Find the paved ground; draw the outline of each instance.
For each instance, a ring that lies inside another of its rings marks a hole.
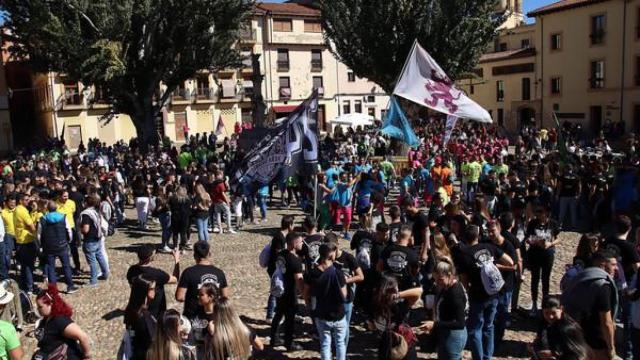
[[[73,295],[63,295],[74,307],[74,319],[91,336],[94,344],[93,359],[114,359],[123,329],[122,309],[126,306],[130,288],[124,277],[128,267],[136,262],[135,250],[142,244],[155,244],[159,242],[159,226],[154,224],[150,231],[142,233],[132,228],[121,228],[116,235],[107,239],[112,275],[108,281],[102,282],[98,288],[84,289]],[[226,272],[231,289],[233,303],[246,322],[257,331],[259,336],[269,336],[268,324],[264,319],[269,282],[265,271],[259,267],[257,258],[259,253],[279,224],[280,216],[289,213],[297,215],[297,220],[301,221],[302,213],[283,209],[271,209],[268,213],[268,222],[260,225],[250,225],[235,235],[212,235],[213,262]],[[528,319],[516,319],[512,328],[507,332],[505,344],[495,352],[498,359],[528,358],[526,346],[534,337],[535,323]],[[349,346],[349,359],[362,359],[375,357],[377,344],[374,336],[355,324],[351,331],[353,337]],[[558,292],[558,283],[566,263],[570,261],[577,245],[577,234],[563,233],[561,244],[556,255],[553,277],[552,292]],[[275,359],[318,359],[318,343],[308,336],[312,329],[308,318],[303,326],[306,335],[300,340],[306,351],[288,354],[270,351],[260,358]],[[169,272],[173,269],[171,255],[158,255],[154,265]],[[36,345],[30,333],[31,328],[27,328],[22,335],[29,359]],[[521,294],[521,304],[526,307],[530,306],[528,275]],[[181,304],[173,302],[175,286],[166,286],[169,307],[181,308]],[[182,269],[194,263],[192,255],[189,251],[184,255]],[[435,354],[420,352],[420,358],[435,358]],[[77,278],[78,283],[88,282],[88,278]],[[127,210],[129,216],[135,216],[132,210]],[[345,240],[344,246],[349,247]]]

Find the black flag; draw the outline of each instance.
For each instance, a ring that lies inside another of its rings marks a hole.
[[[312,95],[293,111],[285,121],[275,128],[270,130],[259,142],[255,144],[236,168],[231,182],[235,184],[252,182],[269,183],[278,175],[286,177],[299,173],[308,174],[314,174],[317,167],[318,155],[317,121],[318,99],[318,94],[315,90]]]

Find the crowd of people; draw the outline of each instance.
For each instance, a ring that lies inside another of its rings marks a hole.
[[[107,282],[111,274],[105,240],[127,223],[127,205],[135,208],[137,230],[147,235],[151,223],[160,228],[159,244],[140,247],[137,262],[126,274],[131,289],[124,316],[126,330],[117,358],[158,360],[246,358],[264,349],[263,340],[241,320],[228,297],[232,287],[222,270],[211,263],[210,243],[218,236],[233,236],[249,225],[268,222],[267,212],[276,207],[298,209],[283,217],[276,232],[258,258],[270,278],[266,317],[271,323],[269,346],[274,349],[300,350],[299,316],[311,316],[322,359],[346,359],[353,316],[378,337],[378,354],[381,359],[413,359],[433,343],[439,359],[460,359],[466,347],[475,359],[490,359],[503,342],[506,330],[516,321],[541,320],[540,331],[530,347],[531,357],[545,359],[613,359],[616,353],[625,359],[640,359],[640,306],[637,277],[640,260],[636,231],[640,217],[638,191],[638,138],[632,135],[612,146],[603,134],[589,139],[571,125],[549,130],[526,126],[509,141],[501,129],[469,122],[459,123],[446,144],[443,119],[431,118],[414,123],[421,146],[409,149],[371,129],[352,129],[321,139],[321,160],[318,173],[276,178],[272,183],[229,184],[233,168],[245,155],[236,135],[219,143],[215,134],[194,134],[182,147],[162,146],[145,153],[135,141],[107,146],[95,138],[72,154],[59,140],[41,149],[21,152],[0,163],[0,280],[16,281],[21,296],[34,298],[40,318],[35,333],[38,342],[36,359],[90,358],[92,345],[86,333],[72,320],[72,310],[58,291],[69,294]],[[567,230],[581,233],[573,263],[562,270],[561,293],[552,294],[551,271],[566,266],[555,262],[555,248],[569,237],[559,235]],[[0,321],[0,328],[14,329],[3,335],[5,358],[22,358],[22,349],[13,324]],[[172,254],[175,264],[171,274],[154,266],[157,253]],[[176,284],[175,300],[184,303],[183,312],[168,308],[165,288],[169,284]],[[181,271],[180,258],[191,250],[196,264]],[[15,295],[0,285],[0,308],[9,301]],[[523,277],[530,276],[530,295],[520,294]],[[616,348],[616,324],[621,324],[624,341]],[[33,281],[36,273],[42,273],[46,285]],[[66,286],[59,290],[57,280],[62,275]]]

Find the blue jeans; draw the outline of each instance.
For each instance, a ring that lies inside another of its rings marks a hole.
[[[492,358],[494,347],[494,321],[498,304],[498,298],[494,297],[484,301],[470,301],[470,309],[467,324],[469,340],[473,360],[488,360]]]
[[[208,241],[209,239],[208,226],[208,217],[196,217],[196,225],[198,233],[198,240],[201,241]]]
[[[511,303],[513,292],[512,290],[501,292],[498,297],[498,305],[496,310],[495,325],[495,338],[494,336],[495,343],[500,343],[503,339],[506,328],[510,325],[510,320],[509,307]]]
[[[267,318],[273,318],[275,311],[277,302],[277,298],[274,296],[270,294],[269,293],[267,308]]]
[[[107,279],[109,275],[108,266],[105,259],[104,259],[100,250],[100,242],[96,240],[97,241],[84,241],[82,245],[86,260],[90,267],[90,285],[95,285],[97,283],[98,265],[102,272],[104,278]]]
[[[159,215],[158,218],[161,226],[162,232],[161,236],[162,242],[162,246],[168,246],[170,238],[172,233],[171,230],[171,216],[169,212],[168,211]]]
[[[7,257],[5,256],[6,240],[1,242],[0,243],[0,280],[4,280],[9,278],[9,267],[10,263],[8,262],[7,261]]]
[[[332,353],[331,349],[332,341],[334,342],[336,350],[336,360],[346,360],[346,346],[345,337],[348,326],[344,317],[340,320],[336,321],[329,321],[318,318],[315,318],[315,322],[319,337],[321,350],[321,360],[332,360]]]
[[[13,252],[15,248],[15,236],[11,235],[5,233],[4,242],[5,246],[4,247],[4,252],[0,254],[0,256],[4,256],[5,261],[7,268],[7,274],[11,266],[11,261],[13,257]]]
[[[260,210],[261,218],[264,220],[266,218],[267,206],[267,196],[258,194],[257,197],[257,202]]]
[[[619,305],[620,317],[623,324],[623,346],[622,359],[629,360],[633,359],[633,354],[635,350],[636,343],[635,345],[632,338],[632,331],[633,327],[631,309],[631,302],[623,296],[621,292],[619,292],[619,297],[620,301]]]
[[[349,347],[348,346],[350,334],[350,321],[352,316],[353,306],[353,302],[345,302],[344,305],[345,315],[346,327],[345,344],[345,348]]]
[[[49,283],[57,283],[56,267],[55,266],[56,262],[56,258],[59,258],[62,265],[62,268],[65,275],[66,285],[67,283],[67,289],[74,287],[72,276],[72,270],[70,262],[70,258],[68,250],[67,250],[58,254],[46,254],[47,261],[45,273],[46,273]]]
[[[437,333],[438,338],[437,349],[438,359],[456,360],[460,360],[467,340],[467,330],[465,329],[452,330],[446,329],[439,329]]]
[[[26,244],[18,244],[16,250],[16,259],[21,266],[20,275],[20,287],[22,290],[30,292],[33,291],[34,286],[33,275],[33,271],[35,267],[35,263],[37,250],[35,243],[32,243]]]
[[[573,230],[578,224],[578,200],[574,197],[569,197],[565,196],[559,198],[559,218],[558,220],[564,229]],[[567,214],[568,211],[570,216],[570,221],[568,226],[564,221]]]

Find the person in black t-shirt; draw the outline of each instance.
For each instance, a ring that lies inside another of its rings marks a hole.
[[[180,277],[175,295],[177,301],[185,303],[183,314],[188,318],[193,317],[201,307],[198,304],[198,289],[205,283],[211,283],[219,289],[221,297],[229,298],[229,290],[227,280],[224,272],[220,269],[212,265],[208,258],[210,255],[210,248],[208,243],[204,241],[198,241],[194,246],[194,257],[196,264],[184,270]]]
[[[145,359],[147,351],[151,343],[151,340],[155,334],[157,321],[157,317],[149,311],[149,307],[156,296],[156,284],[151,278],[144,275],[138,275],[130,280],[131,287],[131,291],[125,311],[124,321],[126,329],[129,333],[133,350],[133,355],[132,359]]]
[[[338,245],[334,242],[320,244],[318,264],[308,271],[304,278],[304,290],[303,295],[305,302],[313,317],[319,336],[321,351],[321,358],[328,360],[332,359],[331,349],[332,345],[332,339],[335,339],[336,360],[346,360],[346,338],[348,323],[344,320],[345,316],[344,302],[347,296],[347,289],[345,276],[341,270],[334,266]]]
[[[408,226],[403,226],[400,232],[396,243],[388,245],[383,251],[376,267],[379,273],[387,272],[396,277],[398,281],[399,290],[406,290],[420,286],[418,280],[418,275],[420,264],[418,257],[414,250],[408,247],[411,235],[411,231]]]
[[[559,228],[556,222],[549,217],[549,209],[544,206],[541,206],[536,209],[535,218],[531,220],[527,227],[526,234],[526,241],[529,245],[529,249],[527,253],[528,264],[531,272],[531,284],[532,304],[531,315],[535,317],[537,313],[538,295],[538,285],[542,278],[542,297],[549,295],[550,276],[552,271],[555,254],[555,248],[559,241],[557,237],[559,233]]]
[[[504,239],[512,244],[515,250],[515,256],[513,259],[516,264],[516,269],[514,273],[513,289],[511,305],[512,312],[513,311],[518,309],[518,301],[524,268],[524,264],[522,255],[526,250],[524,242],[520,242],[517,236],[513,233],[515,226],[514,214],[510,212],[507,212],[500,215],[499,221],[501,230],[501,234]],[[524,240],[524,230],[521,234]]]
[[[391,219],[390,224],[389,222],[390,238],[391,242],[396,242],[397,236],[402,225],[401,218],[401,213],[400,208],[396,205],[394,205],[389,208],[389,215]]]
[[[470,347],[474,359],[489,359],[493,356],[494,344],[494,329],[493,325],[498,304],[498,296],[488,294],[483,285],[481,273],[481,264],[488,261],[507,266],[513,266],[513,260],[501,250],[491,243],[480,243],[480,228],[475,225],[469,225],[464,233],[467,246],[454,253],[454,260],[460,275],[460,280],[468,291],[470,309],[467,323]]]
[[[179,268],[180,254],[178,250],[173,253],[175,263],[172,276],[160,269],[150,266],[155,257],[155,250],[150,246],[143,246],[137,253],[139,261],[138,264],[132,265],[128,270],[126,276],[128,282],[131,286],[134,278],[143,275],[147,278],[155,282],[155,295],[148,305],[147,309],[155,318],[160,318],[161,314],[166,310],[166,301],[164,285],[169,284],[176,284],[178,281],[180,270]]]
[[[279,336],[278,329],[283,316],[284,318],[285,335],[284,344],[288,351],[296,351],[301,350],[300,345],[294,343],[295,318],[297,307],[298,292],[302,290],[303,286],[303,264],[297,253],[301,251],[303,243],[302,234],[295,232],[289,232],[286,237],[286,248],[279,253],[276,262],[276,267],[280,269],[283,273],[284,293],[277,300],[276,310],[271,325],[271,342],[272,347],[279,345]]]
[[[307,271],[313,267],[317,262],[319,258],[319,249],[320,245],[324,243],[324,235],[316,231],[317,227],[317,223],[316,219],[311,216],[307,216],[303,223],[303,228],[306,233],[303,246],[302,255],[305,262],[305,267]]]
[[[511,242],[506,240],[501,234],[501,228],[499,222],[493,221],[488,224],[488,232],[490,241],[499,249],[513,260],[514,264],[510,265],[496,264],[504,280],[504,284],[498,296],[499,296],[495,324],[495,340],[497,344],[501,343],[506,329],[509,325],[510,320],[509,313],[509,307],[511,304],[518,266],[519,260],[515,248]]]
[[[376,232],[372,234],[368,232],[356,232],[352,238],[351,249],[356,252],[356,260],[363,271],[364,275],[364,281],[356,289],[354,304],[370,316],[372,313],[372,299],[374,287],[376,286],[380,275],[377,271],[376,267],[383,251],[389,242],[389,225],[382,223],[376,224]],[[358,257],[363,257],[360,253],[368,251],[369,262],[365,266]]]
[[[268,274],[270,279],[276,267],[276,261],[279,253],[286,248],[286,237],[289,232],[293,231],[294,223],[294,217],[291,215],[284,215],[281,220],[281,225],[280,230],[275,233],[270,243],[269,254],[269,259],[267,269]],[[275,312],[277,298],[269,293],[266,318],[268,321],[272,320]]]
[[[580,180],[573,170],[572,166],[567,166],[564,175],[559,180],[557,186],[557,194],[559,201],[559,217],[558,219],[563,229],[570,230],[575,229],[578,225],[578,199],[581,191]],[[568,225],[564,222],[568,211],[571,219]]]
[[[426,262],[429,248],[429,242],[428,240],[430,236],[429,223],[429,218],[416,207],[414,199],[410,197],[404,197],[402,204],[406,214],[407,219],[412,225],[412,231],[413,243],[409,242],[407,246],[411,245],[412,247],[417,253],[419,257],[419,261],[423,263]]]
[[[350,332],[349,331],[349,326],[351,318],[355,296],[356,284],[362,283],[364,280],[364,275],[362,269],[353,255],[340,249],[337,235],[334,233],[328,233],[325,237],[326,241],[336,245],[336,258],[334,261],[334,265],[337,269],[341,270],[345,277],[347,288],[347,294],[344,305],[345,309],[345,320],[347,324],[345,341],[347,347],[348,345]]]
[[[198,359],[205,359],[204,354],[205,338],[207,335],[207,331],[209,322],[214,320],[214,308],[220,297],[219,290],[213,283],[203,283],[198,292],[198,303],[200,306],[195,314],[189,319],[191,323],[191,332],[189,335],[189,342],[191,346],[196,346],[197,356]]]

